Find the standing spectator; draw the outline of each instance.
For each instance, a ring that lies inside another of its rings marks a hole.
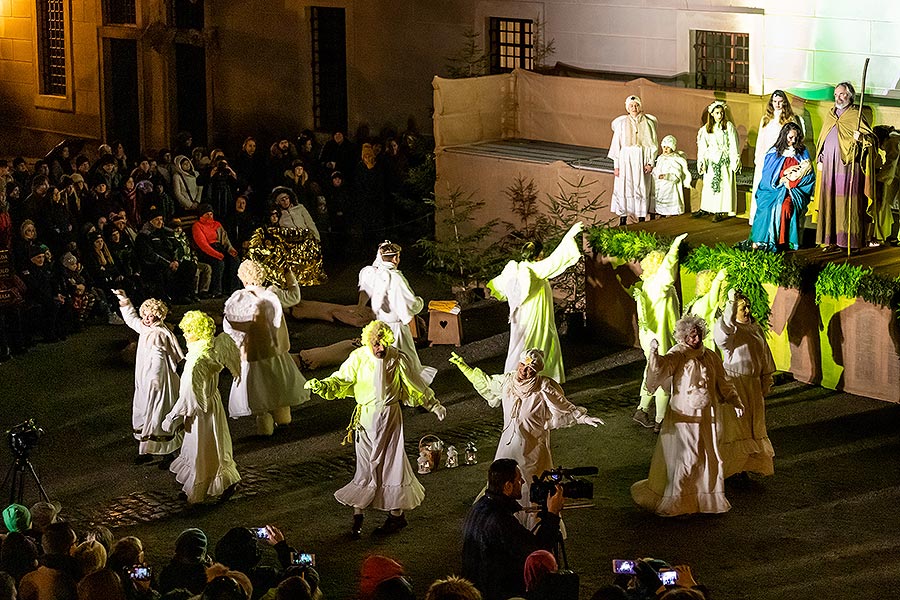
[[[185,498],[191,504],[200,503],[207,499],[221,496],[221,500],[226,500],[232,496],[240,479],[233,457],[232,443],[226,416],[219,392],[219,373],[226,367],[234,378],[239,378],[241,369],[239,352],[231,337],[226,332],[214,338],[215,324],[211,317],[200,311],[187,311],[179,324],[184,334],[188,349],[178,400],[166,418],[165,428],[170,431],[174,425],[183,426],[186,432],[180,455],[169,468],[182,485]]]
[[[371,144],[362,144],[361,159],[357,164],[353,173],[353,182],[354,186],[353,201],[354,215],[358,230],[366,247],[373,247],[378,241],[386,236],[385,201],[385,192],[383,174],[376,164],[374,152]]]
[[[643,221],[649,214],[652,219],[656,211],[652,201],[653,195],[653,182],[650,175],[658,152],[657,143],[657,120],[654,116],[643,113],[641,98],[632,94],[625,101],[626,114],[613,120],[612,125],[613,135],[608,155],[614,162],[614,183],[611,210],[619,216],[619,224],[624,226],[629,215]]]
[[[13,169],[11,175],[14,181],[16,181],[22,189],[28,189],[32,178],[32,174],[24,158],[20,156],[18,156],[13,159],[12,165]]]
[[[736,214],[736,175],[741,170],[739,140],[733,123],[727,116],[727,105],[719,100],[708,105],[704,126],[699,129],[697,138],[698,156],[697,161],[698,171],[703,178],[703,185],[700,209],[692,215],[699,218],[705,214],[714,214],[713,222],[719,222]]]
[[[749,298],[731,289],[724,313],[715,324],[714,339],[722,354],[725,374],[739,396],[745,412],[741,415],[730,406],[722,406],[716,413],[718,447],[721,458],[724,477],[751,472],[767,475],[774,474],[773,458],[774,450],[767,434],[765,414],[765,399],[772,385],[775,366],[772,354],[763,331],[753,318]]]
[[[532,242],[525,243],[521,261],[509,261],[500,274],[488,282],[487,286],[493,296],[502,301],[506,300],[509,304],[510,339],[504,372],[512,372],[516,370],[520,358],[525,349],[536,348],[542,350],[546,359],[545,374],[560,383],[565,383],[565,377],[560,345],[555,323],[552,291],[548,280],[559,275],[578,262],[582,255],[580,236],[583,225],[580,221],[572,226],[550,256],[543,258],[543,244]]]
[[[237,259],[241,261],[245,259],[249,244],[251,238],[258,226],[258,222],[252,213],[248,210],[247,197],[242,194],[235,199],[235,204],[230,216],[226,221],[227,234],[233,245],[237,249],[238,253]]]
[[[320,162],[325,168],[327,172],[340,171],[350,176],[358,160],[358,156],[355,145],[346,136],[344,130],[335,130],[332,134],[331,139],[327,141],[323,147],[320,158]]]
[[[173,165],[173,173],[172,177],[173,185],[173,194],[179,206],[179,212],[195,211],[199,206],[203,191],[202,186],[198,184],[198,174],[189,158],[183,155],[179,155],[175,157]]]
[[[151,298],[142,302],[139,314],[123,290],[114,291],[119,299],[120,310],[125,323],[139,335],[136,357],[132,423],[134,436],[139,443],[136,464],[144,464],[153,460],[154,455],[162,455],[163,459],[159,466],[160,469],[168,469],[182,444],[183,431],[166,432],[163,427],[163,420],[171,411],[177,400],[180,382],[176,366],[185,358],[177,338],[164,323],[169,308],[159,300]]]
[[[223,275],[227,275],[226,281],[230,283],[234,270],[231,265],[235,264],[233,260],[238,254],[237,250],[232,246],[225,228],[214,217],[213,207],[209,204],[200,204],[199,211],[199,219],[192,225],[192,237],[199,251],[198,258],[202,262],[211,266],[212,273],[209,291],[212,298],[220,298],[223,294]]]
[[[121,186],[121,176],[117,169],[117,160],[110,154],[105,154],[98,159],[92,168],[92,175],[101,177],[105,182],[107,186],[107,190],[111,193],[118,192]]]
[[[756,144],[754,154],[754,174],[751,191],[751,204],[748,212],[750,225],[753,225],[756,211],[757,193],[763,172],[766,154],[775,145],[783,126],[789,123],[793,123],[800,126],[800,119],[795,115],[785,92],[781,90],[776,90],[771,94],[767,103],[765,112],[761,118],[758,126]]]
[[[181,131],[176,134],[174,146],[172,152],[175,156],[182,155],[188,156],[191,155],[194,148],[192,132],[187,131]]]
[[[296,159],[291,164],[291,168],[285,171],[282,175],[283,186],[292,190],[297,198],[300,204],[306,207],[309,213],[314,214],[316,209],[316,198],[318,195],[318,185],[311,181],[309,175],[306,171],[304,161],[300,159]]]
[[[874,194],[875,187],[874,180],[877,145],[875,135],[864,112],[860,119],[860,107],[854,104],[855,90],[850,82],[842,82],[834,88],[834,106],[824,118],[816,153],[820,176],[818,183],[818,209],[816,241],[825,250],[832,250],[835,245],[843,250],[866,247],[868,239],[867,228],[871,222],[875,225],[875,240],[882,241],[889,237],[891,226],[890,206],[881,206]]]
[[[172,177],[173,173],[172,154],[168,148],[161,148],[157,154],[156,161],[156,173],[158,177],[164,184],[167,189],[172,189]]]
[[[309,400],[309,393],[304,389],[305,379],[289,355],[290,341],[283,310],[296,304],[301,300],[299,287],[293,274],[289,272],[285,289],[274,286],[264,287],[266,278],[261,266],[252,260],[244,260],[237,271],[244,288],[233,293],[225,303],[223,329],[231,335],[241,352],[241,379],[233,382],[229,399],[229,413],[232,418],[252,415],[256,417],[258,435],[272,436],[275,425],[285,425],[291,422],[291,408]]]
[[[31,191],[22,204],[22,212],[20,221],[14,214],[12,220],[21,222],[21,220],[27,219],[35,220],[39,219],[43,210],[46,206],[51,188],[48,177],[39,173],[31,180]]]
[[[10,181],[5,186],[5,200],[7,204],[9,216],[13,227],[17,228],[21,223],[21,218],[24,213],[22,206],[21,188],[18,182],[14,181]]]
[[[320,234],[312,217],[304,205],[299,202],[296,196],[292,190],[284,186],[280,186],[273,189],[270,197],[275,205],[280,209],[279,225],[282,227],[300,229],[309,229],[316,239],[320,241]]]
[[[73,221],[70,215],[66,198],[61,192],[59,188],[54,187],[49,190],[47,194],[48,201],[37,216],[39,229],[45,237],[46,242],[54,254],[58,255],[74,249]]]
[[[684,189],[691,187],[692,179],[684,153],[677,150],[677,142],[675,137],[671,135],[666,135],[660,144],[662,152],[657,158],[652,174],[654,181],[654,202],[656,213],[663,217],[683,214],[685,209],[684,194]]]
[[[142,225],[141,211],[142,207],[139,199],[135,180],[133,176],[129,175],[124,178],[122,188],[120,191],[120,199],[119,203],[124,207],[128,224],[135,230],[139,230]]]
[[[657,352],[659,344],[654,339],[651,343],[647,369],[647,388],[651,391],[671,380],[672,394],[652,459],[648,478],[635,483],[631,488],[632,497],[638,505],[661,516],[674,516],[683,514],[727,512],[732,507],[725,496],[722,463],[718,450],[716,425],[714,413],[721,403],[732,403],[739,417],[743,410],[742,402],[725,375],[721,359],[711,350],[702,345],[707,331],[704,321],[695,315],[686,315],[676,323],[675,338],[678,343],[662,357]]]
[[[266,164],[264,155],[258,151],[256,138],[248,137],[243,142],[241,150],[234,162],[234,168],[237,174],[240,186],[247,189],[250,211],[257,216],[261,216],[265,209],[264,203],[269,189]]]
[[[238,182],[237,175],[219,150],[218,156],[212,164],[214,165],[209,175],[207,184],[204,189],[208,203],[212,205],[215,214],[224,219],[229,215],[233,207],[234,197],[237,190]]]
[[[366,507],[390,513],[383,525],[375,531],[380,534],[396,533],[408,525],[404,512],[416,508],[424,498],[424,489],[417,479],[405,453],[401,404],[424,407],[434,413],[440,421],[446,416],[446,410],[434,397],[433,392],[414,369],[408,357],[392,346],[393,334],[386,324],[376,320],[363,329],[362,338],[365,346],[354,350],[337,371],[323,380],[311,379],[306,387],[326,399],[354,397],[357,405],[349,430],[355,444],[356,454],[356,472],[352,481],[335,493],[335,498],[342,504],[353,507],[354,513],[351,533],[354,538],[360,537]]]

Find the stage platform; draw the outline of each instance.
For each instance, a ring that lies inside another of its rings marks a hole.
[[[771,310],[767,338],[779,370],[791,372],[797,380],[882,400],[900,403],[900,333],[895,309],[854,298],[822,296],[817,302],[814,289],[794,289],[765,284]],[[640,265],[613,257],[595,255],[588,257],[586,269],[586,290],[589,327],[601,340],[627,345],[638,346],[635,304],[627,289],[639,279]],[[714,224],[708,218],[694,219],[689,214],[630,225],[626,229],[644,231],[671,238],[686,232],[686,243],[695,248],[702,246],[733,245],[747,238],[750,229],[745,219],[733,218]],[[801,262],[822,265],[826,263],[847,264],[871,269],[875,274],[892,279],[900,276],[900,247],[865,248],[850,256],[839,252],[824,253],[818,248],[802,249],[791,254]],[[683,269],[675,285],[681,295],[683,281],[688,301],[692,299],[694,275]]]

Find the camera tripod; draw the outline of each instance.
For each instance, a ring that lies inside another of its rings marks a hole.
[[[564,539],[562,531],[560,531],[556,541],[551,551],[557,561],[558,569],[569,569]],[[538,523],[531,528],[531,533],[535,534],[541,525]]]
[[[28,456],[24,455],[16,455],[13,463],[8,470],[2,484],[0,487],[5,488],[9,480],[9,504],[17,503],[21,504],[24,496],[24,491],[26,474],[30,474],[39,491],[42,500],[49,502],[50,500]]]

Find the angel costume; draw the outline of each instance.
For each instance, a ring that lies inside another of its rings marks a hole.
[[[223,328],[233,339],[240,350],[241,358],[240,379],[233,382],[229,399],[229,413],[232,418],[251,415],[257,416],[258,433],[271,435],[275,424],[286,424],[291,421],[290,408],[309,400],[309,391],[304,389],[305,379],[289,355],[290,341],[283,309],[300,301],[300,291],[293,274],[289,274],[286,290],[275,286],[264,287],[247,282],[244,289],[235,291],[225,303]]]
[[[540,477],[543,472],[554,467],[550,449],[550,431],[571,426],[577,423],[590,424],[591,419],[585,408],[576,406],[567,400],[561,386],[549,377],[536,374],[522,381],[518,380],[516,370],[498,375],[488,375],[480,369],[460,365],[460,369],[476,390],[487,402],[493,408],[503,405],[503,429],[494,459],[509,458],[516,460],[522,472],[523,480],[522,497],[525,504],[529,503],[529,486],[533,475]],[[540,351],[528,350],[521,359],[524,364],[532,364],[535,373],[541,371],[543,360]]]
[[[703,319],[707,326],[708,333],[703,342],[706,347],[718,354],[718,349],[714,340],[712,332],[717,320],[720,310],[727,298],[727,288],[726,283],[727,269],[720,269],[714,278],[705,282],[701,281],[701,275],[708,276],[712,271],[705,271],[698,274],[697,283],[697,295],[685,309],[685,313],[693,314]]]
[[[500,275],[488,282],[487,286],[493,296],[502,301],[507,299],[510,309],[510,341],[504,372],[515,371],[522,353],[526,348],[536,348],[542,350],[546,359],[543,374],[563,384],[565,380],[563,364],[554,316],[553,296],[548,279],[559,276],[567,269],[576,264],[582,255],[581,249],[575,238],[581,230],[581,223],[575,223],[549,257],[536,261],[510,261]]]
[[[721,361],[717,355],[707,348],[694,349],[679,342],[665,356],[651,351],[647,370],[648,388],[653,389],[666,379],[673,378],[673,391],[652,459],[648,478],[632,485],[631,494],[637,504],[662,516],[672,516],[695,513],[720,513],[729,511],[731,506],[724,494],[724,477],[717,442],[715,412],[720,410],[719,403],[728,402],[740,406],[740,401],[734,389],[727,380]]]
[[[660,154],[656,159],[656,163],[652,172],[654,186],[655,210],[657,214],[667,216],[683,214],[685,206],[684,199],[684,189],[691,186],[692,179],[684,153],[676,150],[676,138],[668,134],[661,142],[661,146],[671,148],[672,152]]]
[[[729,301],[723,314],[714,327],[714,338],[722,353],[725,373],[744,405],[744,412],[739,418],[731,406],[722,406],[716,413],[719,451],[722,459],[724,478],[742,472],[753,472],[771,476],[774,472],[773,462],[774,450],[767,434],[765,418],[765,398],[772,384],[772,375],[775,370],[774,360],[762,330],[756,322],[740,323],[735,318],[736,306],[734,301]]]
[[[379,249],[372,265],[363,268],[359,274],[359,289],[369,296],[375,317],[389,326],[394,335],[396,347],[407,355],[416,371],[428,385],[432,382],[437,372],[436,368],[423,366],[418,356],[409,324],[424,307],[424,303],[421,297],[415,295],[405,277],[393,262],[383,260]]]
[[[653,116],[641,112],[635,117],[628,114],[617,117],[611,124],[613,135],[608,154],[619,173],[614,179],[614,185],[610,210],[621,217],[629,215],[636,217],[645,217],[650,213],[656,212],[652,202],[653,182],[650,175],[643,170],[646,165],[653,165],[658,153],[657,142],[657,119]],[[635,98],[640,106],[640,100],[635,96],[630,96],[626,102]]]
[[[699,129],[697,137],[698,156],[697,160],[698,170],[703,178],[703,184],[701,202],[701,210],[711,213],[726,213],[731,216],[736,215],[736,179],[735,174],[740,168],[740,152],[738,134],[733,124],[727,120],[723,120],[724,128],[720,124],[712,123],[712,132],[708,132],[705,126]]]
[[[190,430],[186,433],[180,455],[172,464],[169,470],[176,475],[176,481],[182,484],[189,503],[203,502],[207,497],[218,497],[228,488],[241,480],[233,458],[232,443],[226,416],[218,388],[219,374],[223,368],[228,368],[234,377],[238,377],[241,370],[240,354],[231,337],[223,333],[211,341],[202,339],[189,342],[179,399],[166,420],[192,419]]]
[[[163,427],[163,421],[177,401],[180,380],[176,370],[184,355],[176,337],[163,322],[164,315],[152,326],[145,325],[132,304],[128,299],[124,306],[120,304],[120,310],[125,323],[139,335],[135,367],[135,387],[132,416],[134,437],[139,441],[139,454],[168,455],[182,447],[183,431],[166,432]]]
[[[424,488],[417,479],[404,450],[404,436],[401,403],[408,406],[421,406],[436,413],[441,406],[408,357],[396,348],[388,346],[384,359],[376,358],[368,345],[355,350],[336,372],[319,382],[323,387],[316,391],[325,399],[354,397],[357,403],[350,429],[355,441],[356,461],[356,472],[351,482],[335,492],[334,496],[340,503],[359,509],[370,507],[382,511],[410,510],[417,507],[424,498]]]

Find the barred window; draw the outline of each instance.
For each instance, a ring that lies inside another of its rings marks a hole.
[[[103,15],[104,23],[108,25],[131,25],[136,24],[136,0],[103,0]]]
[[[533,34],[534,24],[532,20],[491,17],[489,23],[489,62],[491,74],[508,72],[516,68],[533,69]]]
[[[347,124],[348,113],[347,98],[346,38],[345,8],[314,7],[310,8],[312,51],[311,52],[313,111],[315,129],[321,131],[332,131],[345,128]]]
[[[38,0],[37,6],[40,93],[44,95],[65,96],[67,91],[65,34],[64,0]]]
[[[749,33],[743,33],[696,30],[694,34],[694,56],[695,88],[749,93]]]

